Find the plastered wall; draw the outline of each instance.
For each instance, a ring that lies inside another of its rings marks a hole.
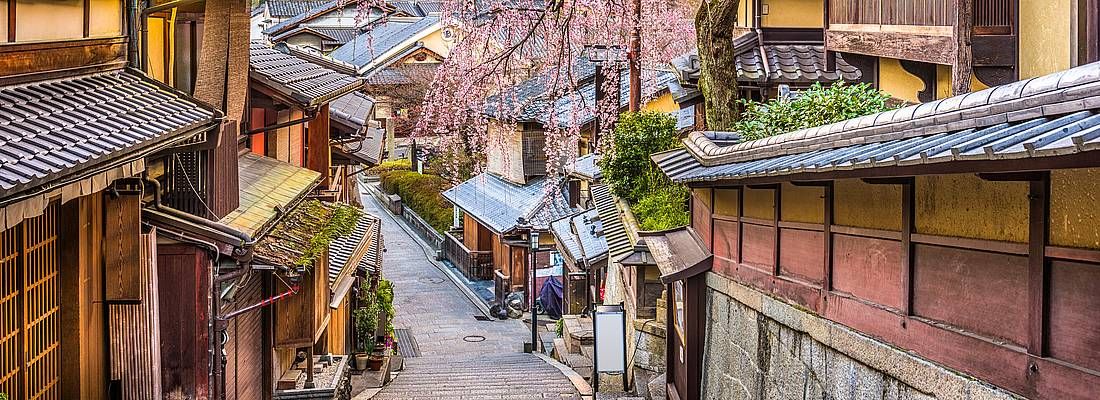
[[[762,27],[790,27],[821,28],[824,24],[824,5],[822,0],[763,0],[768,12],[767,14],[762,16]]]
[[[918,233],[1015,242],[1028,242],[1029,192],[1029,184],[1025,182],[992,182],[983,180],[971,174],[917,176],[915,186],[915,228]]]
[[[738,216],[738,189],[715,189],[715,204],[713,209],[715,214],[729,216]]]
[[[865,228],[901,231],[901,187],[897,185],[873,185],[865,183],[857,179],[843,179],[834,182],[834,223],[838,225]]]
[[[774,218],[774,191],[769,189],[756,189],[746,188],[744,195],[744,206],[743,206],[745,217],[770,220]]]
[[[1051,172],[1050,238],[1051,244],[1061,246],[1100,249],[1100,168],[1087,169],[1057,170]],[[1083,224],[1082,221],[1091,221]]]
[[[1073,40],[1072,36],[1073,0],[1019,0],[1019,13],[1027,18],[1019,18],[1019,78],[1025,79],[1048,74],[1069,68],[1072,55]]]
[[[820,187],[804,186],[796,186],[789,183],[784,183],[782,188],[781,203],[781,220],[784,221],[808,223],[824,223],[824,188]]]
[[[919,101],[917,93],[924,89],[924,84],[920,79],[904,70],[897,59],[887,58],[879,58],[879,86],[881,90],[896,98],[915,103]]]

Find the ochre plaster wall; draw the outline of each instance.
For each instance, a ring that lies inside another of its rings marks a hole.
[[[762,16],[762,27],[795,27],[818,28],[823,27],[824,17],[824,9],[823,0],[764,0],[764,4],[768,9],[768,13]]]
[[[901,187],[897,185],[873,185],[865,183],[857,179],[844,179],[835,181],[834,186],[834,223],[837,225],[897,231],[901,231]]]
[[[924,84],[920,79],[904,70],[897,59],[885,58],[879,58],[879,86],[881,90],[896,98],[915,103],[919,101],[916,94],[924,89]]]
[[[738,216],[738,189],[715,189],[715,205],[713,209],[715,214],[729,216]]]
[[[770,189],[756,189],[746,188],[743,198],[745,203],[743,207],[745,216],[747,217],[770,220],[774,218],[774,191]]]
[[[796,186],[789,183],[784,183],[782,187],[781,202],[781,220],[793,222],[814,223],[824,223],[824,188],[820,187],[804,186]]]
[[[697,198],[708,208],[713,209],[712,195],[711,193],[712,189],[702,188],[693,189],[693,196]]]
[[[915,188],[915,230],[920,233],[1014,242],[1026,242],[1028,238],[1029,184],[1025,182],[992,182],[983,180],[971,174],[917,176]]]
[[[673,99],[671,94],[666,93],[653,99],[646,103],[643,108],[646,111],[655,111],[667,113],[675,112],[679,110],[679,106]]]
[[[1051,172],[1050,238],[1050,244],[1061,246],[1100,249],[1100,168],[1087,169],[1057,170]]]
[[[1072,55],[1073,42],[1072,37],[1073,1],[1065,0],[1019,0],[1019,13],[1027,18],[1019,18],[1019,78],[1025,79],[1048,74],[1069,68]]]

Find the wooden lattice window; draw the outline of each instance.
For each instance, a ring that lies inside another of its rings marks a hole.
[[[15,227],[0,233],[0,391],[13,399],[59,399],[61,370],[60,347],[60,303],[59,250],[57,240],[57,205],[52,203],[41,216],[26,220]]]

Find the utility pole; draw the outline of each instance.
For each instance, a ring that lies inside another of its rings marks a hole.
[[[640,28],[641,30],[641,0],[633,0],[634,12],[630,42],[630,46],[629,57],[630,61],[629,70],[629,111],[636,112],[640,110],[641,92],[640,69],[641,47]]]

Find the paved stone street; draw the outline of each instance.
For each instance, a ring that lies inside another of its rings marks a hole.
[[[373,398],[380,399],[512,399],[575,398],[577,391],[559,370],[536,356],[522,352],[523,342],[530,334],[525,324],[517,320],[497,321],[484,321],[474,318],[483,314],[431,260],[435,255],[400,226],[371,195],[363,195],[363,202],[367,211],[382,218],[386,251],[383,276],[394,283],[396,315],[394,325],[396,329],[409,329],[420,351],[420,356],[406,359],[404,368],[395,380]]]

